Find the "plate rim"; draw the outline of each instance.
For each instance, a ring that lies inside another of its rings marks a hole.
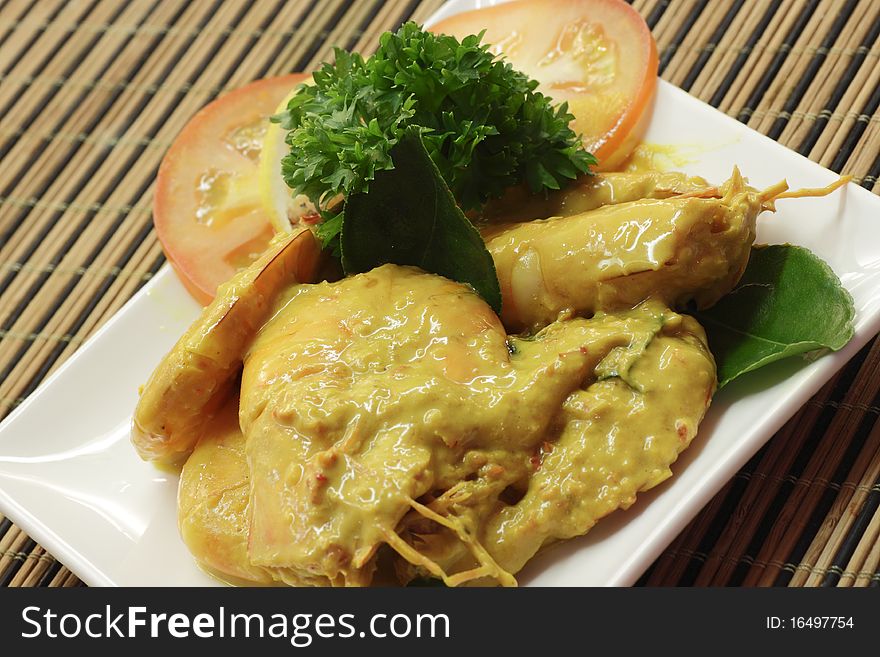
[[[857,317],[856,330],[852,340],[841,350],[817,360],[809,370],[802,373],[804,380],[780,401],[764,423],[765,428],[744,445],[738,445],[733,456],[700,473],[697,484],[697,493],[679,503],[667,516],[667,522],[652,528],[637,550],[620,565],[607,581],[607,586],[628,586],[634,583],[700,510],[735,474],[806,402],[797,398],[809,399],[840,369],[880,331],[880,308],[866,317]],[[88,557],[0,488],[0,511],[85,583],[91,586],[125,586],[93,563]],[[156,288],[167,284],[166,279],[175,275],[167,261],[152,278],[139,290],[109,319],[0,423],[0,443],[6,429],[33,408],[60,377],[76,366],[82,358],[126,317],[132,306],[139,303]],[[670,83],[658,77],[658,86],[702,111],[709,109],[735,131],[759,137],[768,148],[785,150],[787,155],[795,155],[817,172],[832,179],[838,175],[814,161],[796,152]],[[480,5],[479,0],[451,0],[442,5],[424,24],[429,25],[451,8],[460,5]],[[857,185],[850,185],[846,192],[865,195],[873,203],[880,203],[880,197]],[[487,4],[499,4],[491,0]]]

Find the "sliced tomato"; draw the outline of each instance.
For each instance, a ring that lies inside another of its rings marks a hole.
[[[558,102],[567,101],[574,117],[573,129],[582,135],[585,148],[598,157],[600,169],[608,170],[619,166],[632,151],[643,135],[649,121],[656,86],[658,63],[656,44],[650,30],[638,12],[622,0],[520,0],[455,15],[432,26],[434,32],[450,34],[459,38],[486,30],[483,42],[492,44],[493,52],[503,53],[513,66],[540,82],[539,90]]]
[[[203,108],[188,122],[166,154],[158,171],[153,208],[156,231],[168,259],[189,291],[202,303],[210,302],[218,286],[264,251],[274,232],[261,198],[258,177],[258,162],[269,117],[294,87],[306,78],[306,74],[294,74],[256,81],[224,95]]]

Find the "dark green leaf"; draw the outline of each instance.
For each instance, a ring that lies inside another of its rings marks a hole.
[[[753,247],[746,271],[736,288],[710,309],[694,314],[707,330],[710,347],[718,366],[719,388],[740,375],[781,359],[823,348],[838,350],[850,340],[853,334],[854,307],[852,299],[828,265],[805,248],[789,245]]]
[[[417,266],[427,271],[470,285],[500,314],[501,294],[493,261],[479,233],[463,214],[424,146],[418,128],[412,127],[405,132],[391,152],[394,169],[377,172],[368,191],[350,195],[345,204],[341,238],[342,263],[346,274],[363,272],[385,263]]]
[[[614,377],[618,378],[634,389],[640,389],[639,385],[630,375],[631,368],[640,360],[648,346],[663,328],[666,318],[662,315],[652,317],[653,321],[649,323],[645,329],[633,333],[628,344],[612,348],[602,360],[595,367],[594,371],[599,381]]]

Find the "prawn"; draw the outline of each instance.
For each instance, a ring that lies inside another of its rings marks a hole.
[[[497,572],[516,574],[541,548],[557,540],[586,534],[602,516],[631,505],[639,492],[650,489],[671,475],[670,466],[695,436],[715,388],[715,367],[702,329],[695,320],[672,312],[651,300],[631,311],[556,322],[530,340],[510,338],[520,355],[511,359],[518,370],[527,373],[529,360],[549,364],[562,348],[578,345],[599,354],[578,386],[570,389],[562,404],[554,410],[552,423],[520,445],[521,453],[530,455],[526,473],[515,469],[512,462],[494,453],[476,477],[464,478],[405,517],[397,533],[416,554],[395,547],[404,560],[395,564],[402,580],[426,574],[440,577],[450,584],[504,582]],[[478,543],[486,558],[480,561],[471,543]],[[623,343],[607,342],[611,333]],[[553,379],[542,375],[544,386]]]
[[[621,399],[632,409],[653,408],[665,427],[681,424],[692,438],[715,384],[714,365],[698,326],[652,300],[620,313],[555,322],[529,339],[511,338],[486,303],[465,286],[412,268],[389,265],[338,282],[289,286],[278,293],[269,317],[242,354],[241,398],[208,423],[181,476],[181,532],[198,560],[215,570],[260,582],[270,579],[298,585],[364,585],[373,581],[380,547],[387,546],[396,555],[395,568],[404,580],[420,572],[438,576],[450,585],[492,581],[511,586],[522,559],[507,554],[490,521],[506,508],[523,504],[507,498],[509,490],[523,489],[525,500],[533,500],[532,482],[545,467],[535,456],[565,448],[575,460],[576,449],[560,426],[584,427],[585,418],[571,416],[583,392],[606,380],[619,381]],[[677,454],[676,450],[645,451],[647,424],[626,438],[625,462],[638,464],[639,472],[629,474],[635,487],[650,484]],[[667,388],[641,374],[648,356],[673,363],[656,378],[683,381],[682,368],[691,376],[688,395],[674,386]],[[626,488],[608,498],[609,509],[630,503],[635,491]],[[583,498],[603,496],[601,476],[584,483]],[[550,528],[548,538],[570,531]],[[614,475],[611,460],[603,466]]]
[[[290,283],[311,281],[319,264],[320,247],[308,229],[275,242],[264,255],[220,287],[215,298],[163,359],[142,388],[132,421],[131,439],[139,455],[144,459],[169,464],[180,464],[192,450],[206,421],[218,410],[229,396],[233,384],[240,371],[244,349],[268,317],[275,295]]]
[[[784,181],[763,191],[748,186],[737,168],[721,187],[708,186],[664,198],[645,198],[609,205],[578,214],[528,222],[487,225],[481,232],[495,263],[503,298],[502,321],[510,331],[535,330],[557,319],[562,312],[588,316],[598,310],[630,307],[648,297],[658,298],[674,308],[693,303],[700,309],[713,305],[736,285],[745,269],[756,232],[756,219],[763,210],[774,210],[776,199],[827,194],[846,182],[845,178],[824,189],[789,192]]]
[[[706,189],[710,184],[702,177],[692,177],[680,172],[639,171],[635,172],[611,172],[584,176],[559,190],[552,191],[544,195],[534,195],[524,186],[512,187],[502,199],[490,201],[476,219],[477,225],[518,223],[550,217],[565,217],[579,214],[607,206],[648,198],[662,199]]]

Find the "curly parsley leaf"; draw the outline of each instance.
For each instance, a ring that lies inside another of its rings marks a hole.
[[[425,147],[418,126],[407,129],[390,152],[394,169],[377,172],[368,192],[358,192],[349,196],[345,204],[341,228],[341,247],[343,268],[347,274],[368,271],[384,263],[418,266],[423,269],[469,285],[498,313],[501,309],[501,293],[493,261],[479,233],[461,211]]]
[[[533,193],[558,188],[588,170],[597,160],[584,150],[568,123],[573,119],[565,103],[554,108],[551,99],[536,91],[538,83],[491,53],[488,44],[481,44],[482,33],[459,40],[452,36],[431,34],[410,21],[396,31],[382,34],[377,51],[369,58],[337,49],[335,64],[327,64],[313,74],[315,84],[301,86],[282,114],[274,118],[287,132],[288,155],[282,161],[282,176],[295,194],[306,194],[326,217],[335,215],[328,209],[347,196],[367,191],[378,172],[394,168],[391,152],[408,126],[420,126],[425,149],[463,210],[475,209],[510,186],[526,181]],[[325,246],[333,246],[342,224],[338,221],[320,229]]]

